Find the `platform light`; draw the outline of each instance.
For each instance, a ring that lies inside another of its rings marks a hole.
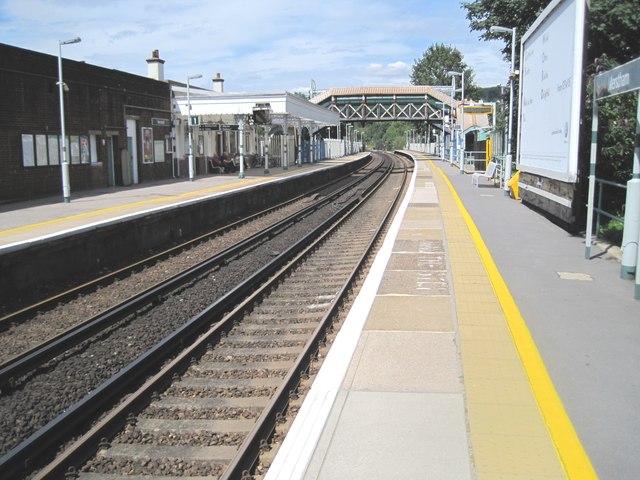
[[[201,78],[203,76],[200,74],[194,74],[196,75],[187,76],[187,106],[188,110],[187,114],[188,126],[189,157],[189,180],[192,181],[194,180],[195,170],[195,164],[193,154],[193,142],[192,135],[191,114],[190,91],[190,80],[195,79]]]
[[[446,75],[452,77],[453,83],[453,89],[452,96],[455,97],[455,77],[460,76],[462,80],[461,99],[461,123],[460,121],[461,129],[461,140],[459,143],[459,151],[460,173],[464,174],[465,152],[465,142],[464,119],[464,89],[465,85],[464,78],[464,69],[462,72],[450,71],[447,72]]]
[[[69,166],[69,160],[67,154],[67,148],[65,124],[64,105],[64,93],[69,90],[67,85],[63,82],[62,67],[62,45],[78,43],[82,40],[79,36],[71,39],[59,41],[58,68],[58,80],[60,103],[61,132],[62,140],[62,156],[61,167],[62,179],[63,201],[68,204],[71,200],[70,193]]]
[[[495,33],[512,33],[511,63],[510,80],[510,96],[509,107],[508,130],[507,155],[505,160],[504,191],[505,197],[510,195],[508,183],[510,179],[512,170],[512,134],[513,112],[514,81],[515,75],[517,75],[515,68],[515,55],[516,33],[516,27],[511,28],[500,26],[490,26],[490,32]]]

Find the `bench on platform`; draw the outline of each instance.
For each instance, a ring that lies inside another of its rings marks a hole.
[[[497,163],[492,161],[488,164],[486,172],[477,172],[473,173],[472,178],[472,184],[479,188],[479,180],[482,178],[489,180],[493,179],[496,174],[497,168]]]
[[[207,157],[208,168],[208,172],[211,173],[215,173],[220,174],[224,173],[224,168],[221,166],[216,165],[211,157]]]

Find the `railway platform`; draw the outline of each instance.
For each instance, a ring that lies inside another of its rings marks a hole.
[[[413,185],[341,331],[336,338],[288,434],[275,457],[265,479],[380,479],[403,478],[448,479],[635,479],[640,468],[638,455],[640,419],[633,413],[640,399],[638,343],[640,339],[639,307],[632,294],[633,283],[619,279],[619,263],[605,250],[591,260],[584,260],[584,238],[572,236],[496,188],[475,188],[470,178],[439,159],[407,151],[418,161]]]
[[[270,169],[270,173],[265,173],[263,168],[246,169],[244,179],[240,179],[236,173],[197,176],[193,182],[185,178],[179,178],[158,182],[152,182],[124,187],[112,187],[72,192],[72,202],[63,204],[61,196],[41,198],[33,200],[0,204],[0,253],[9,246],[32,242],[41,238],[48,238],[55,235],[73,235],[79,230],[91,225],[103,224],[145,214],[154,210],[166,208],[213,197],[222,193],[268,183],[285,177],[303,174],[360,158],[363,154],[356,154],[350,156],[308,164],[290,166],[287,171],[277,167]]]
[[[632,479],[640,472],[640,418],[635,412],[640,401],[640,320],[638,301],[633,300],[633,283],[619,279],[619,264],[608,249],[596,254],[592,260],[584,260],[584,239],[571,235],[494,187],[474,188],[470,178],[440,159],[407,151],[416,161],[413,183],[353,307],[286,438],[275,457],[266,479],[392,479],[399,478],[458,479]],[[243,180],[234,175],[198,177],[194,183],[185,180],[74,194],[70,205],[55,199],[0,205],[0,250],[55,235],[68,235],[91,224],[107,222],[267,182],[284,175],[293,175],[355,159],[347,157],[265,174],[261,170],[249,171]]]

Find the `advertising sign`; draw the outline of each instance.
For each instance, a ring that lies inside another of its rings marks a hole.
[[[585,4],[584,0],[553,0],[523,37],[521,47],[518,161],[518,168],[523,171],[571,183],[577,180],[582,75]]]

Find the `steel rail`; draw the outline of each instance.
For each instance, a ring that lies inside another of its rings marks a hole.
[[[59,303],[67,301],[80,295],[94,290],[117,279],[125,277],[132,272],[139,271],[147,266],[177,254],[211,238],[233,229],[300,200],[307,196],[312,195],[353,175],[354,171],[323,185],[309,190],[291,199],[260,211],[203,234],[145,258],[74,287],[41,300],[35,303],[0,317],[0,332],[7,330],[11,325],[25,321],[39,312],[49,310]],[[365,169],[367,165],[357,171]]]
[[[231,306],[240,302],[241,298],[254,292],[263,291],[261,285],[291,259],[347,212],[361,202],[361,196],[353,197],[344,206],[282,253],[212,304],[164,339],[82,399],[71,406],[41,429],[34,433],[0,458],[0,471],[12,477],[27,473],[36,458],[47,453],[64,439],[78,433],[95,419],[96,415],[113,406],[122,396],[138,386],[159,365],[186,345],[193,345],[187,351],[192,351],[194,345],[207,346],[200,335],[203,328],[214,320],[216,324],[211,330],[219,332],[223,325],[229,329],[233,322],[225,322],[219,319]],[[153,378],[159,377],[153,387],[163,386],[171,377],[156,374]],[[54,473],[45,478],[61,478],[62,470],[56,468]],[[112,426],[106,426],[99,438],[105,437]],[[135,403],[131,397],[122,404]],[[373,175],[378,169],[368,172],[367,177]],[[152,391],[147,391],[144,395],[151,395]],[[178,354],[178,358],[182,358],[182,354]]]
[[[192,267],[159,284],[155,285],[133,297],[67,330],[35,347],[16,356],[0,365],[0,392],[10,388],[15,379],[36,369],[44,363],[112,325],[126,316],[151,303],[159,297],[177,289],[205,272],[225,263],[238,256],[244,251],[272,237],[285,228],[324,206],[369,177],[375,170],[371,170],[367,175],[357,178],[330,195],[319,200],[262,231],[237,243],[214,256]]]
[[[289,372],[269,403],[265,408],[240,448],[238,454],[218,480],[232,480],[242,478],[251,478],[247,475],[253,470],[258,461],[263,446],[272,436],[276,428],[278,419],[282,417],[288,408],[290,396],[296,391],[300,383],[301,376],[308,371],[312,360],[324,339],[335,315],[349,293],[350,287],[390,220],[391,216],[398,204],[403,189],[398,189],[396,196],[387,209],[383,219],[361,257],[338,294],[336,300],[328,311],[296,360],[294,366]],[[405,185],[408,169],[405,167],[402,185]],[[355,209],[349,212],[348,216],[353,215],[366,199]],[[368,192],[366,196],[373,195],[382,182],[372,191]],[[391,170],[386,173],[385,178],[392,174]]]

